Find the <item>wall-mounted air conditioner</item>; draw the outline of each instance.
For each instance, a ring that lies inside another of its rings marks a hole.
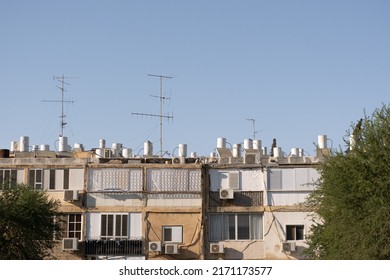
[[[78,200],[78,191],[76,190],[64,190],[64,200],[67,201],[73,201]]]
[[[65,250],[78,250],[78,238],[63,238],[62,243],[62,249]]]
[[[230,188],[221,188],[219,194],[220,192],[220,199],[234,199],[234,190]]]
[[[165,254],[179,254],[179,251],[178,244],[166,244],[165,247]]]
[[[283,252],[295,252],[296,250],[296,243],[294,242],[283,242],[282,246]]]
[[[161,250],[161,242],[159,241],[152,241],[154,242],[149,242],[149,251],[154,252],[160,252]]]
[[[217,254],[224,253],[224,245],[221,243],[214,243],[210,244],[210,253],[213,254]]]

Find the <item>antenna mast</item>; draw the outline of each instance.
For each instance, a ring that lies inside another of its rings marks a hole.
[[[152,96],[160,99],[160,114],[154,114],[134,113],[131,114],[135,115],[150,116],[155,117],[159,117],[160,121],[160,155],[162,158],[163,154],[163,118],[168,119],[173,119],[173,116],[163,114],[163,104],[164,100],[168,100],[170,99],[164,96],[163,95],[163,79],[171,79],[174,77],[160,75],[148,74],[148,76],[152,77],[156,77],[160,78],[160,96]]]
[[[66,92],[65,85],[69,85],[69,83],[67,83],[66,84],[65,79],[77,78],[79,77],[66,77],[63,75],[61,76],[54,76],[53,79],[61,83],[61,86],[56,86],[60,89],[61,93],[61,100],[42,100],[42,102],[61,102],[61,114],[60,116],[61,120],[60,124],[61,130],[60,137],[64,136],[64,129],[66,124],[65,119],[66,115],[64,115],[64,103],[74,103],[74,101],[72,101],[64,100],[64,93]]]
[[[248,119],[247,120],[252,122],[253,128],[253,140],[255,140],[255,136],[258,131],[255,130],[255,122],[256,120],[252,118]]]

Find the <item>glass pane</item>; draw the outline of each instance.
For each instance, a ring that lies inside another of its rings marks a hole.
[[[235,216],[233,213],[232,215],[228,215],[228,222],[229,234],[228,239],[233,240],[237,239],[236,238],[235,227]]]
[[[36,182],[38,183],[42,183],[42,170],[36,170]]]
[[[101,236],[106,236],[107,234],[107,215],[102,215],[101,218]]]
[[[69,189],[69,169],[64,169],[64,184],[63,189]]]
[[[75,221],[80,222],[81,222],[81,214],[75,214]]]
[[[55,189],[55,170],[53,169],[54,170],[50,170],[50,176],[49,189]]]
[[[251,221],[250,225],[251,229],[251,239],[263,239],[262,216],[258,214],[251,214]]]
[[[5,184],[9,184],[10,182],[10,170],[4,170],[4,182]]]
[[[122,215],[122,233],[121,235],[125,237],[127,237],[128,233],[127,235],[128,221],[128,216],[126,215]]]
[[[163,229],[164,231],[163,233],[164,237],[164,241],[172,241],[172,228],[168,227],[164,227]]]
[[[210,215],[209,226],[209,235],[210,241],[220,241],[224,239],[222,234],[223,232],[222,215],[218,215],[214,214],[212,215]]]
[[[11,173],[11,181],[12,183],[16,183],[17,181],[17,170],[12,170]]]
[[[29,170],[29,186],[32,188],[36,187],[35,186],[35,170]]]
[[[242,240],[242,239],[246,239],[246,240],[250,239],[249,230],[249,215],[243,214],[239,214],[241,215],[237,215],[238,232],[238,236],[237,239]]]
[[[296,226],[296,240],[303,240],[304,238],[304,226],[302,225],[298,225],[300,226]]]
[[[289,225],[287,225],[286,228],[286,240],[295,240],[295,226]]]
[[[108,220],[107,221],[107,236],[114,236],[114,219],[113,215],[107,215]]]

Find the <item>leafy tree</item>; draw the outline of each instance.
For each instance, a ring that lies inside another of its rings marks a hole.
[[[390,106],[383,105],[382,107],[375,110],[372,116],[366,116],[358,122],[353,131],[353,145],[346,151],[332,151],[332,155],[327,156],[319,168],[321,177],[318,183],[318,187],[308,199],[307,203],[313,210],[315,214],[313,218],[316,223],[312,226],[308,241],[309,246],[307,253],[309,257],[319,259],[390,259]]]
[[[4,185],[2,191],[0,191],[0,259],[11,260],[28,260],[50,258],[50,251],[55,246],[56,242],[54,239],[54,234],[60,234],[60,223],[54,219],[60,204],[57,200],[49,199],[47,193],[38,190],[34,190],[24,185],[17,184],[11,185]]]

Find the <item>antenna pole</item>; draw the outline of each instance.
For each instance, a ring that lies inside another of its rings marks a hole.
[[[172,117],[174,116],[164,115],[163,114],[163,103],[165,99],[170,99],[168,98],[163,96],[163,79],[171,79],[174,77],[160,75],[148,74],[148,76],[161,78],[160,79],[160,96],[158,97],[160,100],[160,114],[158,115],[150,114],[134,113],[131,114],[135,115],[139,115],[148,116],[159,117],[160,121],[160,155],[162,158],[163,154],[163,118],[170,119],[174,118]],[[152,97],[156,97],[158,96],[154,96]]]
[[[61,130],[60,137],[64,136],[64,129],[66,124],[65,119],[66,115],[64,113],[64,103],[74,103],[74,101],[70,101],[64,100],[64,93],[66,92],[65,87],[65,85],[70,85],[64,81],[66,80],[64,79],[77,78],[79,77],[66,77],[63,75],[61,76],[54,76],[53,79],[61,83],[61,86],[56,86],[60,89],[61,93],[61,100],[42,100],[42,102],[61,102],[61,114],[60,116],[61,120],[60,124]]]
[[[253,128],[253,140],[255,140],[255,135],[257,132],[255,129],[255,119],[251,118],[252,119],[247,119],[247,120],[252,122]]]

